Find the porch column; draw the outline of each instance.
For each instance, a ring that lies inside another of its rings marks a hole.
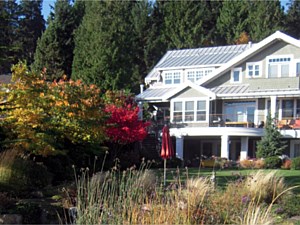
[[[276,112],[276,98],[278,97],[274,96],[272,96],[270,97],[271,101],[271,117],[274,118],[275,118]]]
[[[248,145],[249,137],[241,137],[241,145],[240,160],[242,160],[247,159],[248,153]]]
[[[182,136],[177,136],[176,139],[176,156],[181,159],[183,159],[183,149],[184,137]]]
[[[143,103],[144,102],[140,101],[138,103],[139,110],[138,114],[138,118],[139,120],[143,120]]]
[[[222,158],[226,158],[229,159],[229,136],[227,135],[222,135],[221,138],[221,156]]]

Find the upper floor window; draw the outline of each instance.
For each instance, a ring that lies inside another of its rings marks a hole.
[[[164,72],[164,82],[166,85],[175,84],[180,84],[181,82],[181,72],[179,71],[167,71],[169,72]]]
[[[211,68],[201,68],[203,69],[192,70],[188,70],[187,73],[187,80],[190,80],[191,82],[195,82],[200,79],[208,75],[213,72],[213,69]]]
[[[276,56],[278,57],[272,56],[274,57],[267,57],[267,61],[268,75],[269,78],[286,77],[289,77],[291,73],[291,64],[292,60],[291,56]]]
[[[246,66],[246,71],[247,77],[251,78],[253,77],[257,77],[261,76],[261,64],[259,63],[247,63]]]
[[[241,75],[242,77],[242,68],[234,68],[231,72],[231,83],[240,83],[242,80]]]

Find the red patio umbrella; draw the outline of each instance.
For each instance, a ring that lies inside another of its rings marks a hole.
[[[164,160],[164,187],[166,183],[166,160],[174,156],[174,152],[170,135],[168,126],[166,125],[165,125],[162,130],[162,141],[161,156]]]

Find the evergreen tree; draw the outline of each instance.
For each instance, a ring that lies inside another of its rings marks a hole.
[[[286,31],[288,34],[297,39],[299,39],[300,37],[300,32],[299,28],[300,26],[300,1],[291,0],[289,3],[289,7],[287,11],[285,23]]]
[[[278,30],[283,30],[284,11],[280,4],[279,0],[274,1],[250,1],[250,7],[249,14],[247,19],[249,22],[249,35],[254,42],[258,42],[265,38],[273,33]]]
[[[19,53],[19,57],[22,61],[26,61],[30,65],[33,61],[37,43],[38,38],[41,36],[45,28],[45,21],[41,13],[42,7],[42,0],[21,0],[20,7],[20,17],[18,35],[18,39],[22,46]]]
[[[283,152],[286,147],[285,143],[281,140],[282,135],[281,134],[278,130],[276,126],[274,125],[273,120],[270,115],[268,115],[265,127],[265,134],[262,138],[257,144],[257,149],[256,156],[259,158],[265,158],[273,156],[278,156],[282,155]]]
[[[33,69],[38,72],[42,70],[44,67],[48,69],[46,74],[47,78],[51,80],[56,79],[60,77],[65,73],[69,78],[71,75],[71,71],[73,59],[74,41],[74,31],[77,27],[80,20],[79,16],[76,14],[74,9],[68,0],[60,0],[55,3],[54,9],[54,13],[51,13],[48,19],[48,26],[42,36],[38,41],[37,48],[35,54],[35,60],[33,65]]]
[[[213,20],[212,15],[213,15],[210,11],[210,2],[204,1],[198,1],[180,0],[178,1],[169,1],[165,2],[161,1],[161,7],[163,7],[164,21],[164,27],[163,34],[164,40],[167,44],[169,49],[195,48],[205,44],[210,46],[210,34],[213,27],[210,26]]]
[[[0,1],[0,28],[1,32],[0,39],[0,74],[10,73],[11,65],[17,63],[18,59],[18,53],[21,48],[17,38],[18,20],[18,14],[19,10],[18,5],[15,0],[6,0],[4,1]]]
[[[74,79],[81,79],[87,83],[93,83],[98,85],[104,89],[129,89],[140,80],[133,76],[134,66],[133,59],[136,53],[133,45],[134,39],[134,27],[132,23],[132,10],[136,2],[123,0],[118,2],[110,1],[86,1],[86,12],[82,22],[76,33],[73,67],[73,71],[72,75]]]
[[[234,44],[239,39],[241,34],[244,32],[248,33],[248,18],[247,20],[249,13],[249,4],[248,0],[246,1],[223,1],[223,2],[219,17],[218,17],[216,25],[217,29],[217,33],[224,41],[225,39],[226,44]]]

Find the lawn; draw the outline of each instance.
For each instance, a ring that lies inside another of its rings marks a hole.
[[[188,178],[203,176],[212,176],[212,168],[185,168],[183,169],[167,168],[167,177],[166,181],[168,185],[169,184],[177,181],[184,182]],[[218,188],[224,188],[227,184],[229,182],[241,179],[245,176],[257,171],[256,169],[216,169],[216,183]],[[295,186],[300,185],[300,170],[289,170],[277,169],[277,175],[283,177],[284,177],[285,181],[288,186]],[[157,172],[158,176],[163,180],[163,169],[158,169]],[[300,188],[296,188],[295,192],[300,194]],[[272,171],[268,169],[264,169],[265,172]]]

